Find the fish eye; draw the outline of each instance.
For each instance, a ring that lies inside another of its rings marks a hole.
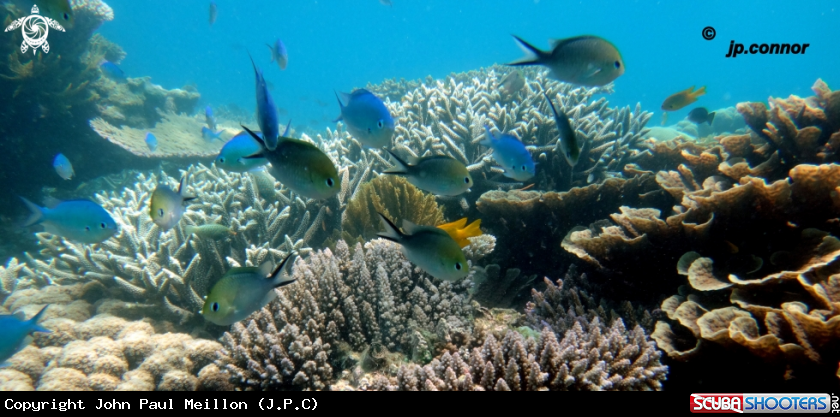
[[[382,120],[379,120],[377,124],[378,127],[380,128],[384,127],[382,126],[384,125]]]
[[[213,312],[217,312],[219,309],[219,304],[216,302],[215,302],[211,305],[211,309]]]
[[[460,264],[459,262],[455,264],[456,271],[457,270],[461,270],[462,268],[461,262]]]
[[[159,217],[163,217],[164,215],[164,211],[162,208],[158,210]]]
[[[620,68],[621,66],[620,62],[619,61],[615,61],[614,64],[615,68]]]
[[[521,167],[522,171],[525,171],[526,170],[526,166],[524,165]]]
[[[66,12],[65,14],[64,12],[63,17],[65,20],[69,20],[69,16]]]
[[[465,177],[465,183],[469,184],[470,183],[470,179],[469,177]]]
[[[224,164],[225,162],[225,158],[223,157],[221,157],[218,159],[219,163]]]
[[[85,229],[86,231],[90,231],[90,227],[88,226],[86,226]]]
[[[107,227],[105,223],[103,222],[104,223],[100,223],[100,225],[102,229],[106,229]]]
[[[327,178],[326,183],[328,186],[329,187],[333,187],[334,185],[334,180],[331,178]]]

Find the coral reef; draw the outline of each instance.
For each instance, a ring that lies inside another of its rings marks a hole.
[[[380,219],[377,213],[382,213],[398,225],[402,225],[404,219],[418,225],[435,226],[444,223],[443,213],[438,207],[434,196],[423,192],[408,182],[405,178],[391,175],[381,175],[366,183],[360,185],[359,189],[349,201],[342,217],[342,236],[346,241],[367,240],[375,238],[382,229]]]
[[[327,215],[327,206],[306,203],[298,198],[291,201],[287,188],[274,192],[274,201],[266,201],[259,195],[255,182],[249,174],[226,173],[216,168],[194,165],[184,172],[189,189],[200,197],[188,206],[180,225],[163,234],[148,215],[148,200],[159,181],[174,187],[179,181],[163,173],[146,178],[143,174],[137,176],[134,186],[120,193],[98,194],[97,199],[116,220],[121,232],[113,238],[98,245],[81,245],[44,233],[37,235],[43,247],[38,257],[26,254],[26,267],[20,267],[18,259],[13,259],[4,271],[4,289],[13,280],[20,289],[54,284],[67,285],[92,279],[101,282],[127,302],[100,304],[97,310],[129,318],[160,317],[182,323],[201,318],[194,313],[201,307],[211,279],[221,276],[228,268],[243,265],[256,266],[271,258],[277,261],[293,250],[305,255],[309,250],[305,245],[319,233],[325,238],[321,225]],[[226,239],[213,241],[185,234],[185,226],[211,223],[227,225],[235,234]]]
[[[217,140],[209,141],[202,137],[201,130],[205,123],[196,117],[166,113],[161,115],[162,120],[151,128],[135,128],[127,126],[117,127],[102,118],[96,118],[89,122],[92,129],[103,138],[137,156],[157,158],[180,157],[213,157],[217,155],[225,143]],[[144,141],[148,131],[153,133],[158,140],[158,147],[153,153]],[[224,137],[228,139],[233,135],[228,132],[227,136],[223,133]]]
[[[169,123],[180,122],[188,136],[197,136],[201,138],[201,127],[205,125],[203,121],[203,115],[193,123],[189,123],[185,116],[178,120],[174,115],[187,114],[192,114],[201,95],[193,88],[188,86],[183,89],[167,90],[158,85],[152,83],[149,76],[139,78],[129,78],[125,83],[119,83],[107,78],[101,78],[92,85],[98,90],[101,98],[97,103],[100,116],[110,123],[127,126],[132,128],[150,130],[162,119]],[[231,136],[223,138],[226,140],[237,132],[227,132]]]
[[[233,383],[250,390],[303,389],[328,389],[343,366],[341,357],[373,347],[380,352],[385,350],[420,359],[430,354],[436,343],[443,344],[440,334],[470,333],[473,308],[467,301],[466,291],[469,285],[469,277],[458,283],[434,283],[432,278],[409,263],[404,257],[396,244],[379,238],[364,245],[356,244],[352,251],[344,241],[337,242],[335,253],[328,249],[311,253],[307,260],[297,259],[293,274],[298,283],[279,293],[279,301],[271,304],[247,320],[235,324],[223,338],[224,349],[217,365],[231,374]]]

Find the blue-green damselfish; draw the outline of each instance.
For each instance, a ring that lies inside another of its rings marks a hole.
[[[114,235],[118,231],[116,223],[108,212],[99,205],[89,200],[75,200],[61,202],[52,208],[41,207],[22,197],[21,198],[30,210],[32,214],[23,226],[42,225],[45,232],[60,236],[76,242],[89,244],[100,243]]]
[[[164,232],[172,228],[180,221],[184,211],[184,203],[198,197],[187,195],[183,177],[180,182],[178,192],[174,191],[166,185],[161,184],[157,186],[150,200],[150,216],[155,224],[159,226]]]
[[[276,298],[274,289],[294,283],[296,280],[282,273],[289,261],[294,259],[294,255],[290,254],[272,270],[271,263],[267,262],[259,267],[244,267],[232,268],[217,282],[213,286],[205,300],[205,304],[200,312],[206,320],[218,325],[227,326],[244,319],[263,307]]]
[[[341,187],[341,181],[336,168],[331,159],[316,146],[308,142],[286,137],[280,137],[276,146],[273,150],[268,148],[264,139],[246,127],[242,126],[261,147],[261,151],[245,158],[250,159],[266,158],[271,165],[271,174],[280,182],[294,192],[306,198],[319,199],[325,199],[333,196],[339,192]]]
[[[30,334],[33,332],[52,332],[37,324],[47,307],[46,305],[34,316],[28,320],[24,320],[14,315],[0,315],[0,369],[8,365],[4,362],[31,342]]]
[[[389,150],[389,152],[396,162],[396,166],[383,172],[383,174],[387,174],[404,176],[410,183],[422,190],[441,196],[456,196],[468,191],[473,184],[472,178],[464,164],[448,156],[430,156],[415,160],[410,164],[400,158],[394,153]]]
[[[416,225],[403,219],[404,234],[383,214],[379,213],[385,231],[377,235],[381,237],[399,244],[407,259],[434,277],[446,281],[456,281],[467,276],[469,271],[469,265],[459,244],[444,230],[436,227]]]

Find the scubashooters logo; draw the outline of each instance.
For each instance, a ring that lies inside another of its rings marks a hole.
[[[20,28],[23,36],[23,41],[21,45],[21,52],[26,53],[31,47],[34,55],[38,48],[42,48],[44,53],[49,53],[49,46],[47,39],[50,27],[65,33],[65,29],[55,20],[39,15],[39,9],[35,4],[31,11],[31,15],[17,19],[4,30],[7,32]]]

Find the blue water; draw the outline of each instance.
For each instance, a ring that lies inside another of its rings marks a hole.
[[[707,94],[697,103],[712,109],[733,105],[742,101],[766,101],[768,96],[811,95],[810,86],[820,77],[835,89],[840,88],[840,57],[837,40],[840,36],[840,2],[827,0],[802,2],[780,1],[579,1],[393,0],[393,7],[384,6],[376,0],[218,1],[218,19],[211,28],[208,21],[209,0],[108,0],[117,17],[99,30],[129,53],[121,67],[130,76],[151,76],[153,81],[169,89],[195,83],[202,95],[202,103],[214,105],[233,103],[247,109],[254,109],[254,75],[245,50],[250,50],[274,87],[273,95],[278,106],[287,109],[297,125],[315,120],[323,127],[339,114],[333,90],[346,91],[388,78],[444,77],[448,74],[511,61],[523,56],[510,34],[517,35],[539,47],[548,49],[548,40],[592,33],[612,41],[621,50],[627,71],[616,82],[615,93],[609,99],[612,105],[633,105],[640,101],[645,109],[658,112],[664,97],[689,87],[707,85]],[[748,55],[725,59],[731,39],[739,43],[810,43],[805,55]],[[289,51],[289,66],[284,72],[271,62],[267,44],[280,37]],[[709,42],[700,36],[707,25],[716,28],[717,37]],[[690,107],[672,115],[672,121],[685,116]]]

